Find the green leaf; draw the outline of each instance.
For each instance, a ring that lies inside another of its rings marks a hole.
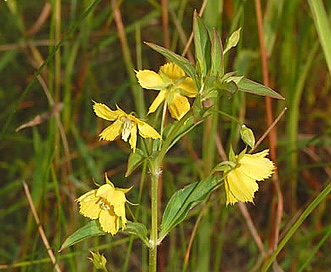
[[[227,40],[226,45],[224,50],[224,54],[230,50],[231,48],[235,47],[238,43],[240,38],[240,34],[241,28],[237,29],[239,30],[234,31],[231,35]]]
[[[127,222],[126,228],[123,230],[122,231],[122,232],[135,235],[138,236],[149,248],[149,241],[147,237],[147,229],[145,225],[141,223],[133,222]]]
[[[107,233],[101,230],[99,226],[99,224],[96,220],[92,220],[84,226],[79,229],[72,234],[65,240],[60,249],[59,252],[66,248],[71,246],[88,238],[96,236],[104,235],[108,234]]]
[[[236,84],[232,81],[230,82],[222,82],[222,84],[221,84],[219,89],[227,91],[231,95],[235,94],[238,90],[238,88],[237,84]]]
[[[233,149],[232,145],[230,146],[229,155],[229,160],[232,162],[236,162],[236,157],[234,156],[236,156]]]
[[[146,42],[144,43],[156,51],[167,58],[172,62],[173,62],[183,69],[185,73],[195,81],[196,81],[196,75],[194,66],[185,58],[165,48],[152,43]]]
[[[331,45],[330,40],[331,34],[331,30],[328,16],[327,11],[324,5],[322,0],[308,0],[309,5],[313,16],[314,22],[323,51],[330,75],[331,75]]]
[[[126,172],[125,177],[127,177],[136,169],[143,163],[146,159],[145,153],[140,149],[136,148],[135,152],[130,154],[128,161],[127,171]]]
[[[240,160],[245,156],[243,155],[247,154],[247,145],[237,156],[236,161],[239,162],[240,162]]]
[[[161,242],[172,229],[183,221],[186,217],[189,211],[194,207],[201,201],[207,198],[210,192],[214,190],[220,183],[220,181],[214,177],[209,177],[209,178],[193,183],[174,193],[174,194],[170,199],[167,205],[162,218],[161,228],[158,242]]]
[[[212,169],[211,173],[212,175],[217,172],[226,172],[231,170],[235,168],[237,164],[232,161],[225,161],[223,162],[222,162],[218,164]]]
[[[189,132],[195,127],[204,121],[207,116],[205,115],[206,116],[201,116],[199,120],[197,120],[192,116],[188,117],[185,121],[183,121],[184,117],[181,121],[176,121],[166,126],[164,133],[165,141],[164,145],[168,145],[167,151],[173,146],[185,135]]]
[[[195,50],[196,64],[198,73],[202,75],[203,78],[206,74],[207,74],[209,70],[211,65],[210,52],[211,48],[211,44],[209,34],[207,29],[203,21],[200,17],[196,11],[194,13],[193,29]]]
[[[221,76],[221,78],[224,74],[224,61],[223,48],[220,37],[219,36],[217,32],[213,28],[213,37],[211,49],[211,75],[217,76]]]
[[[239,91],[241,91],[258,95],[263,96],[268,96],[273,98],[280,99],[284,100],[285,98],[270,88],[267,87],[261,84],[251,80],[244,77],[238,77],[234,76],[227,79],[229,80],[227,81],[232,80],[237,84]]]

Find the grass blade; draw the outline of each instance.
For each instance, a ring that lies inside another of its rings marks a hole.
[[[326,11],[321,0],[309,0],[308,2],[310,6],[312,12],[315,25],[319,38],[325,57],[330,74],[331,76],[331,42],[330,44],[331,31],[329,26],[329,22]]]

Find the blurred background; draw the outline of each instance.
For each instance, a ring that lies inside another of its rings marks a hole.
[[[114,237],[102,236],[89,239],[58,253],[64,239],[87,222],[79,213],[75,199],[95,186],[95,182],[102,183],[105,171],[116,186],[126,188],[134,186],[127,198],[140,206],[129,206],[128,219],[136,218],[149,226],[149,180],[136,170],[129,178],[124,178],[130,149],[124,141],[100,142],[97,135],[108,124],[94,115],[91,101],[102,102],[114,109],[116,104],[127,112],[135,112],[142,118],[146,118],[147,110],[157,92],[142,90],[137,83],[134,71],[140,69],[157,70],[167,61],[142,42],[149,41],[182,54],[191,34],[193,10],[201,11],[206,25],[217,30],[223,41],[236,29],[242,27],[240,43],[226,57],[226,71],[233,71],[261,83],[265,81],[261,60],[256,1],[228,0],[191,1],[165,0],[96,1],[56,0],[46,1],[0,0],[0,173],[0,269],[7,271],[45,271],[54,269],[45,245],[41,238],[22,183],[27,183],[36,212],[60,267],[64,271],[92,271],[92,264],[88,259],[90,249],[98,250],[108,258],[108,271],[146,271],[148,264],[148,251],[138,239],[121,234]],[[287,100],[272,100],[273,119],[287,106],[287,110],[276,126],[277,134],[275,145],[279,190],[272,180],[259,184],[261,188],[255,197],[255,205],[247,204],[248,217],[243,216],[243,209],[238,205],[226,207],[224,188],[214,192],[204,209],[202,218],[198,220],[202,205],[191,211],[188,220],[174,230],[161,246],[159,252],[159,271],[182,271],[184,259],[188,252],[192,232],[194,236],[186,271],[258,271],[272,249],[276,232],[281,241],[310,203],[316,203],[316,207],[300,225],[277,256],[277,264],[286,271],[328,271],[331,264],[329,256],[331,219],[330,212],[330,195],[321,193],[331,180],[331,83],[327,60],[331,53],[321,46],[321,33],[308,1],[302,0],[282,1],[266,0],[261,2],[263,32],[268,62],[269,85]],[[164,165],[162,188],[162,210],[175,190],[204,177],[221,159],[214,138],[218,134],[227,153],[231,143],[238,154],[244,146],[239,142],[238,124],[218,114],[215,123],[200,126],[171,150]],[[237,92],[233,97],[223,96],[217,103],[218,109],[232,115],[252,129],[258,139],[268,128],[265,97]],[[330,19],[331,4],[328,0],[321,8]],[[194,48],[192,43],[185,57],[193,60]],[[158,115],[150,115],[151,124],[158,124]],[[268,137],[257,149],[269,148]],[[329,19],[323,30],[329,33],[331,27]],[[253,223],[257,234],[253,234],[249,222]],[[331,36],[324,34],[325,39],[331,44]],[[276,223],[278,214],[282,216],[281,221]]]

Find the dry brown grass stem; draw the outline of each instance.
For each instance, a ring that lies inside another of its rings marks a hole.
[[[33,216],[35,220],[37,227],[38,225],[38,230],[42,240],[44,244],[52,263],[53,263],[54,267],[57,272],[61,272],[61,270],[57,262],[54,254],[51,248],[43,228],[41,224],[40,220],[33,203],[29,189],[27,184],[23,181],[23,185],[26,196],[31,210]]]
[[[49,2],[45,2],[44,6],[37,20],[36,21],[33,25],[27,32],[28,35],[31,36],[35,35],[40,30],[42,26],[46,21],[49,16],[50,16],[51,12],[51,5]]]
[[[204,201],[204,205],[203,205],[201,210],[196,221],[190,237],[189,244],[188,244],[184,259],[184,267],[187,266],[188,262],[189,262],[190,254],[193,244],[194,238],[198,229],[199,224],[207,207],[209,203],[210,198],[210,194],[207,199]]]
[[[186,34],[181,23],[178,19],[177,16],[174,11],[170,6],[169,9],[170,7],[169,11],[172,18],[173,22],[175,25],[179,35],[179,37],[183,45],[187,45],[188,41]],[[188,59],[191,63],[195,63],[194,56],[191,50],[188,47],[188,51],[186,53]]]
[[[192,31],[188,41],[183,51],[182,56],[186,55],[187,52],[193,40],[193,31]],[[203,16],[202,15],[206,7],[208,1],[206,0],[204,0],[201,7],[199,12],[199,16]]]
[[[276,200],[277,204],[274,209],[276,209],[272,212],[276,215],[272,219],[271,226],[272,230],[271,235],[269,241],[269,249],[274,250],[277,246],[279,237],[281,220],[283,215],[283,196],[280,187],[280,182],[277,170],[276,168],[273,178],[277,199]],[[257,22],[259,38],[262,70],[263,76],[263,82],[265,86],[270,86],[269,74],[268,67],[268,59],[264,37],[263,23],[261,3],[260,0],[255,0],[255,6]],[[277,143],[277,134],[276,127],[270,130],[269,136],[270,156],[273,161],[276,161],[277,157],[276,153]],[[265,97],[266,108],[267,124],[270,128],[273,122],[273,118],[272,101],[270,97]]]
[[[249,152],[250,153],[252,153],[261,143],[268,135],[271,131],[273,129],[283,116],[287,110],[287,107],[285,107],[273,122],[264,133],[258,140],[255,145]]]
[[[170,47],[169,29],[169,24],[168,7],[168,0],[161,0],[162,12],[162,24],[164,40],[164,44],[165,48],[169,49]]]

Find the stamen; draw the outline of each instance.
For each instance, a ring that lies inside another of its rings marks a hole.
[[[99,204],[101,209],[108,211],[111,209],[109,203],[105,200],[102,198],[101,197],[97,203],[98,204]]]
[[[124,117],[123,119],[122,117],[122,120],[124,124],[123,125],[122,134],[122,138],[126,143],[131,133],[131,128],[133,124],[132,124],[131,120],[128,120],[130,119]]]

